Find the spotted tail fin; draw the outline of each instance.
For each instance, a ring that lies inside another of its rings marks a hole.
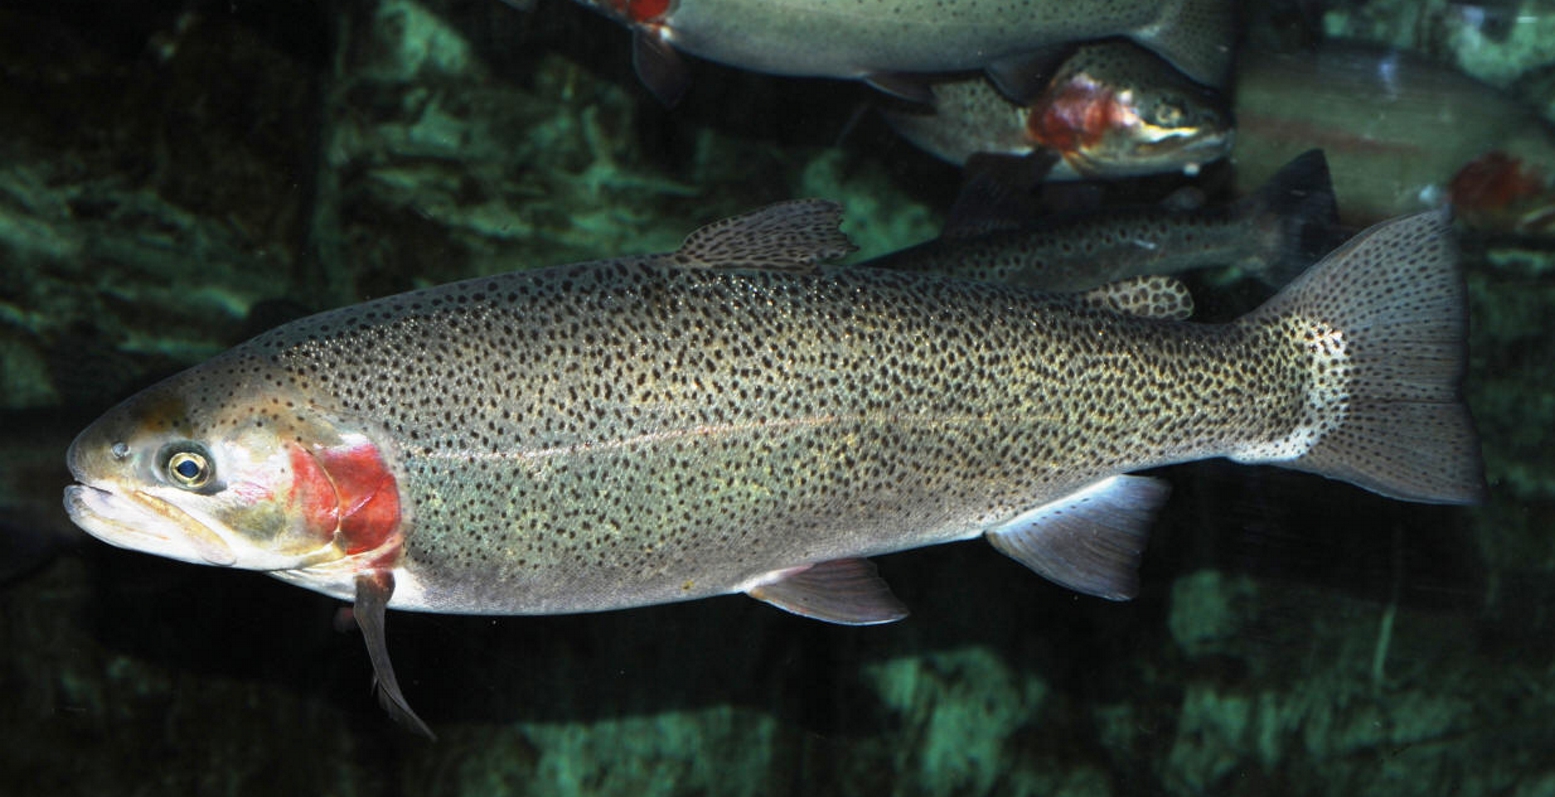
[[[1484,496],[1483,466],[1478,441],[1461,389],[1466,360],[1467,300],[1448,214],[1439,210],[1386,221],[1360,233],[1305,273],[1272,300],[1240,323],[1281,330],[1303,348],[1308,358],[1307,420],[1282,441],[1245,446],[1232,457],[1241,461],[1269,462],[1348,481],[1391,498],[1434,503],[1474,503]]]

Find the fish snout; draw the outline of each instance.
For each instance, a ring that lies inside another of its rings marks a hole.
[[[65,488],[63,504],[65,510],[75,524],[91,535],[113,546],[162,556],[180,561],[231,567],[237,563],[237,556],[231,545],[205,522],[165,500],[141,491],[117,489],[111,482],[90,483],[91,453],[87,453],[81,470],[77,469],[76,449],[74,445],[67,455],[74,475],[82,482]]]

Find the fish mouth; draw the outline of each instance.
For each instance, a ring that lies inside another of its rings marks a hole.
[[[1178,129],[1147,138],[1141,136],[1125,137],[1118,141],[1108,141],[1095,148],[1079,148],[1065,155],[1076,171],[1089,176],[1122,177],[1152,174],[1167,170],[1180,170],[1193,175],[1204,165],[1222,158],[1229,152],[1234,139],[1231,132]]]
[[[1149,137],[1137,137],[1130,142],[1131,155],[1145,162],[1183,160],[1198,156],[1202,164],[1228,155],[1234,141],[1234,132],[1202,128],[1151,129]]]
[[[113,546],[193,563],[232,566],[238,560],[230,545],[205,523],[169,502],[141,491],[133,491],[127,494],[85,483],[68,486],[64,492],[64,508],[76,524],[93,536]]]

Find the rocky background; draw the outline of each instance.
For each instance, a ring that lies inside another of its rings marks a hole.
[[[314,310],[470,275],[674,247],[695,225],[782,198],[822,195],[842,202],[862,258],[933,236],[959,175],[894,138],[872,113],[869,90],[840,82],[767,78],[699,62],[687,101],[666,112],[634,79],[625,31],[570,1],[542,0],[528,13],[492,0],[298,0],[58,2],[12,0],[0,7],[0,695],[0,794],[1196,795],[1555,795],[1555,462],[1547,443],[1555,410],[1555,290],[1550,239],[1465,236],[1474,318],[1469,396],[1483,435],[1493,500],[1469,511],[1394,503],[1318,477],[1212,462],[1165,471],[1176,490],[1146,553],[1141,597],[1123,605],[1071,595],[980,544],[947,546],[883,558],[880,570],[915,614],[894,626],[851,630],[798,620],[741,597],[575,618],[481,618],[391,614],[388,637],[406,694],[441,737],[432,745],[398,730],[376,706],[359,636],[334,629],[335,602],[254,574],[222,572],[115,550],[76,533],[59,508],[64,449],[78,428],[131,391],[277,323]],[[1277,48],[1332,35],[1392,43],[1452,64],[1539,109],[1555,108],[1555,2],[1319,2],[1247,3],[1248,41]],[[1207,301],[1247,304],[1258,288],[1235,283]]]

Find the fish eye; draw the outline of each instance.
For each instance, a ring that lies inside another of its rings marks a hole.
[[[208,484],[214,475],[214,466],[207,452],[197,444],[185,442],[168,446],[163,452],[161,468],[167,479],[177,486],[187,489],[198,489]]]
[[[1180,124],[1186,116],[1184,109],[1177,103],[1168,101],[1160,104],[1156,109],[1156,122],[1162,126],[1174,126]]]

